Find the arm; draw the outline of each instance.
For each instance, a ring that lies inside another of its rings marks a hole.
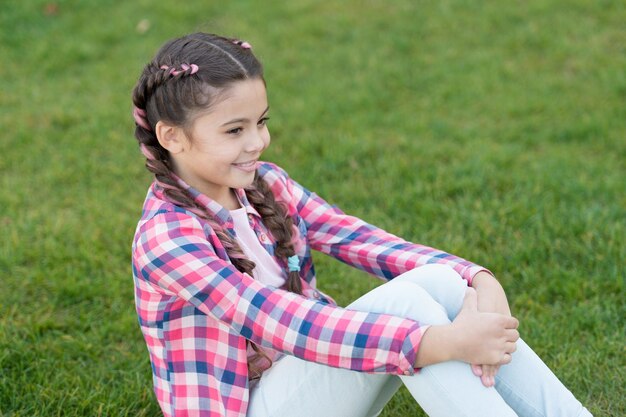
[[[292,293],[263,285],[234,268],[232,264],[219,258],[206,236],[202,225],[196,218],[181,212],[160,213],[142,225],[135,247],[133,258],[138,277],[163,294],[172,297],[172,303],[186,302],[205,314],[218,320],[243,337],[261,345],[311,361],[359,371],[402,374],[414,372],[413,366],[423,331],[417,322],[393,316],[348,310],[307,299]]]
[[[472,278],[480,273],[491,276],[486,269],[460,258],[429,247],[409,242],[366,223],[355,217],[347,215],[337,208],[332,206],[288,177],[284,171],[272,164],[266,164],[261,168],[261,173],[270,186],[277,199],[287,204],[291,216],[299,215],[304,221],[307,228],[307,239],[312,248],[332,256],[344,262],[385,279],[389,279],[422,265],[430,263],[441,263],[449,265],[471,284]],[[418,354],[417,366],[435,363],[453,358],[470,362],[483,360],[487,363],[493,363],[493,352],[490,354],[482,352],[482,337],[491,337],[489,332],[502,328],[503,324],[486,319],[502,319],[499,314],[483,315],[470,315],[466,313],[461,317],[472,317],[471,320],[455,320],[456,324],[448,326],[431,326],[424,335]],[[489,324],[483,328],[479,324]]]
[[[350,265],[387,280],[420,266],[430,263],[440,263],[449,265],[470,283],[474,275],[485,269],[461,258],[430,247],[410,242],[369,224],[358,218],[346,214],[336,207],[331,205],[293,180],[281,169],[271,164],[265,164],[261,173],[278,199],[287,204],[291,215],[299,215],[304,221],[307,228],[307,240],[313,249],[320,251]]]
[[[505,292],[501,285],[493,275],[484,272],[480,272],[473,278],[472,287],[476,289],[478,300],[477,306],[479,311],[486,312],[500,313],[506,316],[511,316],[511,312]],[[495,376],[503,363],[495,364],[488,364],[481,362],[472,362],[472,369],[475,375],[480,377],[483,384],[488,387],[495,385]]]
[[[287,203],[292,215],[296,214],[303,218],[307,227],[307,238],[312,248],[332,256],[344,262],[385,279],[390,279],[416,267],[430,263],[443,263],[449,265],[461,275],[469,284],[475,287],[478,293],[477,310],[483,312],[500,313],[510,317],[510,313],[502,287],[488,270],[456,256],[422,245],[411,243],[366,223],[359,219],[345,214],[288,177],[286,173],[276,166],[269,164],[265,167],[263,174],[277,198]],[[421,366],[454,358],[464,360],[471,363],[485,363],[483,367],[474,367],[476,375],[481,376],[484,384],[492,384],[498,364],[503,361],[490,362],[478,352],[470,356],[459,356],[459,352],[450,351],[459,345],[472,344],[478,349],[480,345],[480,339],[469,337],[479,331],[471,326],[471,320],[465,324],[448,327],[431,326],[426,332],[422,341],[416,365]],[[486,317],[473,317],[480,322],[485,323]],[[492,330],[498,326],[492,324]],[[483,353],[488,355],[486,348]]]

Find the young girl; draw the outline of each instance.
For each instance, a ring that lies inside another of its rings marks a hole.
[[[295,182],[278,166],[258,160],[271,141],[267,125],[269,110],[262,70],[249,43],[200,32],[167,42],[143,71],[133,93],[135,134],[149,170],[154,176],[133,241],[133,269],[138,317],[150,354],[156,396],[165,416],[376,416],[402,383],[429,416],[586,416],[590,415],[520,338],[502,288],[488,270],[460,258],[429,247],[411,243],[346,214]],[[329,297],[317,290],[310,249],[317,250],[388,281],[343,309]]]

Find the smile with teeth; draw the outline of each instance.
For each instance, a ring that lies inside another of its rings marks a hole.
[[[247,171],[252,171],[256,170],[257,161],[255,160],[251,160],[253,161],[249,161],[240,163],[235,163],[231,164],[238,168]]]

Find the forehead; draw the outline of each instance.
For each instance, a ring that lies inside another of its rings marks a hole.
[[[262,79],[248,79],[247,80],[237,81],[231,84],[219,93],[218,101],[212,105],[206,113],[201,113],[197,119],[211,120],[222,123],[234,118],[256,119],[261,116],[268,106],[266,88]]]

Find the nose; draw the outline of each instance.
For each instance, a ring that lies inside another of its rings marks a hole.
[[[266,129],[265,131],[261,130],[256,130],[250,134],[249,140],[247,142],[246,148],[245,150],[250,153],[257,153],[263,151],[269,142],[269,134]]]

